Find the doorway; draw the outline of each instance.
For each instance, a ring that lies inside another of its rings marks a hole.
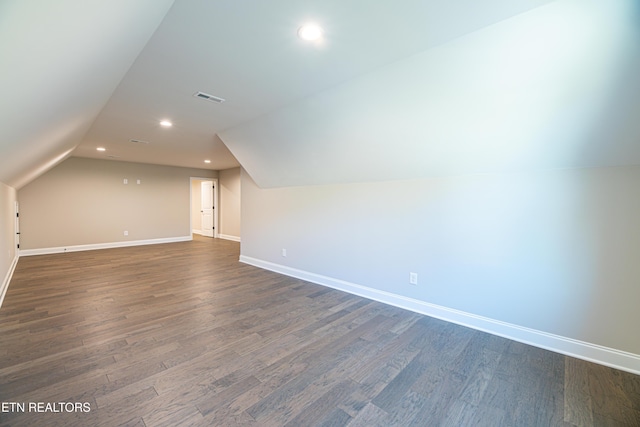
[[[191,190],[190,195],[191,203],[190,215],[191,221],[191,229],[193,234],[198,234],[207,237],[218,238],[218,180],[214,178],[205,178],[191,177]]]

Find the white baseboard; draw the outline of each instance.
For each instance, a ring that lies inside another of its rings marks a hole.
[[[229,235],[223,234],[218,234],[217,237],[222,239],[229,240],[237,242],[241,242],[241,238],[236,236]]]
[[[346,292],[436,318],[548,350],[629,372],[635,374],[640,374],[640,355],[585,342],[488,318],[399,295],[336,279],[241,255],[240,262]]]
[[[62,253],[84,251],[136,246],[179,242],[192,240],[192,235],[184,236],[168,238],[164,238],[141,240],[116,242],[96,244],[79,245],[60,247],[55,247],[36,249],[32,249],[20,250],[20,256],[27,256]]]
[[[19,257],[20,256],[16,255],[13,260],[5,277],[3,281],[0,285],[0,307],[1,307],[5,296],[7,291],[13,274],[17,265]]]
[[[193,229],[192,232],[192,234],[195,234],[202,235],[202,230],[198,229],[199,230]]]

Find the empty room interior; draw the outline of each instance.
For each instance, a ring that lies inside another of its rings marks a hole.
[[[2,0],[0,8],[0,426],[234,426],[640,426],[640,3],[634,0],[378,0],[245,0]]]

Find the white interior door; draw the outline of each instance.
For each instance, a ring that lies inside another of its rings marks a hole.
[[[202,236],[214,237],[215,233],[214,214],[214,185],[213,181],[203,181],[201,184],[201,205],[202,227]]]

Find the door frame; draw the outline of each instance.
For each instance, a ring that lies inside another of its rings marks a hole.
[[[214,211],[213,215],[214,229],[213,238],[217,238],[219,233],[218,226],[219,221],[218,219],[219,215],[218,186],[218,178],[202,177],[190,177],[190,187],[189,192],[190,196],[189,201],[189,235],[192,236],[193,232],[193,184],[196,180],[198,182],[207,181],[212,181],[214,186],[213,195],[213,203]]]
[[[214,194],[216,187],[215,182],[210,180],[200,182],[200,209],[201,213],[200,218],[202,236],[215,238],[216,227],[215,222],[215,217]],[[211,229],[207,229],[209,224],[211,225]],[[193,217],[197,216],[195,211]],[[193,187],[197,186],[195,183]]]
[[[19,216],[19,202],[15,200],[15,225],[14,230],[15,228],[14,242],[16,254],[19,254],[20,250],[20,237]]]

